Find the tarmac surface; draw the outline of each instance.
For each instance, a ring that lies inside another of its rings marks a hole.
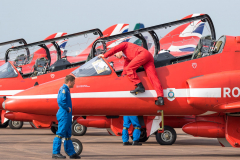
[[[123,146],[122,144],[121,137],[114,136],[110,136],[105,129],[88,128],[87,133],[83,136],[78,137],[74,136],[71,138],[77,138],[83,143],[83,151],[81,154],[82,159],[239,159],[240,155],[240,148],[225,147],[221,147],[216,139],[195,137],[186,134],[180,129],[176,129],[177,137],[175,144],[168,146],[159,145],[156,141],[155,136],[151,136],[142,146]],[[36,160],[45,159],[52,159],[52,142],[55,135],[48,129],[33,129],[28,125],[24,124],[23,128],[19,130],[13,130],[9,128],[0,128],[0,160],[21,160],[32,159]],[[62,144],[62,154],[66,156]]]

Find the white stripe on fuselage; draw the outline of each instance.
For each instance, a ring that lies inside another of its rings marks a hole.
[[[132,94],[128,91],[122,91],[102,92],[94,92],[76,93],[71,93],[71,97],[74,98],[152,98],[157,97],[156,91],[154,90],[147,90],[143,93],[137,94],[138,95]],[[195,88],[191,89],[175,89],[173,90],[175,99],[176,98],[181,97],[199,97],[216,98],[220,98],[221,96],[221,88]],[[16,96],[10,96],[6,98],[19,99],[48,99],[57,98],[57,94],[47,94],[43,95],[36,95]],[[164,97],[168,97],[169,89],[164,89]]]
[[[0,96],[13,95],[18,93],[24,90],[0,90]]]

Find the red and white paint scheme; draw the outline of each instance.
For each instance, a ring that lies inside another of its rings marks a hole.
[[[135,115],[142,116],[145,118],[158,120],[157,116],[162,116],[161,111],[164,111],[164,116],[189,116],[193,115],[195,117],[193,121],[183,126],[185,132],[195,136],[199,136],[217,138],[222,146],[240,147],[240,128],[239,124],[240,120],[240,91],[239,87],[240,75],[240,64],[238,61],[240,50],[240,36],[222,36],[216,41],[222,41],[221,49],[211,55],[195,59],[187,59],[184,61],[175,61],[173,63],[156,68],[159,78],[164,89],[164,106],[159,106],[155,105],[155,100],[157,100],[156,93],[146,75],[145,71],[141,71],[137,73],[146,90],[145,92],[137,95],[130,93],[135,87],[126,76],[119,76],[110,65],[106,59],[100,59],[94,58],[71,73],[76,77],[75,86],[71,90],[71,94],[73,106],[73,114],[81,116],[112,116]],[[3,107],[7,110],[15,112],[21,112],[29,114],[38,114],[48,116],[55,116],[58,109],[56,98],[59,89],[63,84],[64,77],[30,88],[7,98],[3,103]],[[146,127],[150,125],[150,134],[152,133],[151,129],[154,123],[148,125],[145,120]],[[83,72],[88,69],[92,69],[95,73]],[[118,133],[120,131],[115,131],[111,128],[114,133]],[[106,127],[110,126],[105,124]]]
[[[37,83],[37,84],[41,84],[46,82],[64,77],[69,74],[74,70],[77,69],[75,68],[77,67],[68,69],[55,72],[49,72],[45,74],[37,76],[31,77],[23,77],[17,69],[13,64],[12,62],[9,62],[11,66],[10,68],[15,72],[17,76],[14,77],[4,78],[1,77],[0,80],[1,85],[0,86],[0,103],[2,103],[4,99],[3,97],[8,96],[10,96],[22,91],[33,86]],[[33,53],[33,57],[30,63],[25,65],[20,66],[18,66],[22,68],[22,73],[24,74],[33,72],[33,70],[32,70],[36,60],[43,57],[47,58],[47,56],[46,51],[42,48],[41,48]],[[109,35],[122,33],[122,32],[127,30],[129,25],[127,24],[117,24],[110,27],[103,31],[103,35],[106,37]],[[57,57],[56,50],[53,45],[54,44],[48,44],[47,47],[49,48],[51,59],[51,64],[52,64],[57,61]],[[31,118],[25,114],[22,115],[21,113],[14,113],[20,115],[16,117],[11,120],[20,121],[27,121],[31,122],[36,119],[32,118],[32,116],[30,116]],[[85,54],[84,59],[80,59],[76,58],[72,61],[68,59],[70,63],[81,61],[86,61],[86,60],[91,48],[92,43],[91,45],[87,47],[89,52],[84,52]],[[67,33],[58,32],[58,33],[53,34],[44,39],[44,40],[48,40],[54,38],[55,38],[66,35]],[[61,50],[61,53],[63,53],[66,44],[68,40],[62,40],[57,42]],[[5,112],[2,112],[1,116],[2,122],[2,123],[6,122],[7,118],[4,116]],[[50,127],[52,122],[50,118]],[[36,126],[40,127],[41,126],[36,124],[35,126]],[[48,125],[41,125],[42,127]],[[119,28],[120,25],[120,30]]]
[[[115,35],[120,33],[124,33],[128,30],[129,26],[128,24],[117,24],[110,27],[104,31],[103,32],[104,37]],[[8,119],[15,121],[23,121],[36,122],[36,119],[32,118],[34,116],[30,115],[28,116],[25,114],[23,114],[19,112],[14,113],[12,112],[5,115],[9,118]],[[75,57],[67,57],[68,60],[71,60],[71,58],[75,58],[73,62],[77,61],[82,60],[81,58],[84,58],[85,61],[91,49],[92,44],[87,47],[82,53]],[[119,61],[123,62],[123,60],[115,59],[117,58],[113,56],[107,60],[110,62],[113,61],[114,63],[115,70],[121,70],[123,66],[122,63],[118,63]],[[110,48],[118,44],[123,41],[128,39],[129,37],[125,38],[123,38],[109,42],[108,44],[107,42],[107,48]],[[35,126],[38,128],[47,128],[51,127],[52,122],[50,118],[49,122],[45,117],[44,125],[42,122],[42,125],[32,125]],[[10,95],[15,94],[23,90],[16,90],[15,92],[11,91],[10,90],[8,95]],[[181,32],[185,29],[180,26],[182,29],[183,30],[179,30],[179,27],[175,29],[177,34],[177,30],[179,32]],[[55,74],[53,72],[50,76],[54,79],[55,78]],[[81,87],[88,87],[90,86],[82,85],[81,86],[77,86],[78,88]],[[8,91],[4,90],[6,91],[3,91],[2,95],[4,95],[4,93],[8,93]],[[34,85],[37,81],[38,82],[37,78],[35,83],[34,81]],[[1,114],[4,115],[5,113],[5,112]],[[4,120],[4,118],[7,119],[3,116],[2,116]],[[160,41],[165,39],[163,38]],[[154,127],[157,128],[158,128],[158,126]],[[81,57],[80,59],[77,58]],[[53,57],[52,55],[51,58]]]

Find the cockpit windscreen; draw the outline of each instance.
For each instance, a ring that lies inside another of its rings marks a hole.
[[[104,60],[101,58],[96,57],[92,59],[77,69],[72,72],[72,74],[73,74],[77,77],[87,77],[92,76],[107,75],[111,74],[111,70]]]
[[[0,78],[8,78],[17,77],[18,75],[18,74],[11,64],[8,62],[6,63],[5,63],[1,66],[0,67]]]

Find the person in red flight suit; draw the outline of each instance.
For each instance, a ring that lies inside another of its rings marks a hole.
[[[145,92],[145,89],[138,76],[137,75],[136,70],[141,66],[143,66],[146,72],[149,79],[157,93],[158,99],[156,102],[156,105],[164,105],[163,96],[163,90],[160,82],[157,76],[157,73],[155,68],[153,56],[152,55],[149,51],[142,47],[132,43],[128,42],[124,42],[112,48],[107,52],[103,55],[103,54],[98,55],[99,58],[102,57],[106,58],[113,55],[119,59],[123,56],[125,60],[124,64],[124,68],[122,74],[123,75],[127,75],[130,80],[137,86],[135,89],[130,91],[132,93],[140,92],[141,93]]]

